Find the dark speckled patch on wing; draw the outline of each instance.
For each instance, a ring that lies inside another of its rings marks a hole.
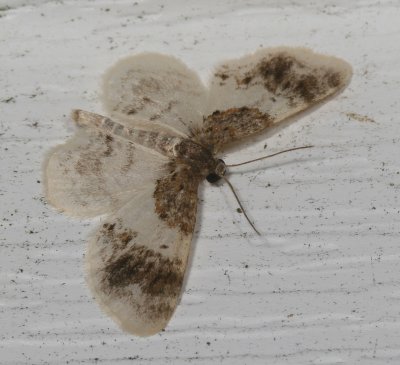
[[[107,296],[126,301],[138,315],[148,321],[149,325],[156,323],[165,323],[173,313],[181,290],[186,264],[186,258],[176,257],[170,258],[157,251],[141,240],[140,234],[132,229],[124,227],[119,219],[104,223],[96,237],[95,245],[99,247],[99,254],[103,263],[96,273],[96,279],[99,288]],[[138,292],[134,294],[136,286]]]
[[[197,196],[198,185],[203,178],[194,167],[187,165],[178,165],[171,163],[169,167],[170,173],[163,177],[157,180],[155,190],[153,195],[155,202],[155,210],[161,220],[165,221],[170,227],[178,227],[181,232],[187,235],[193,233],[196,218]]]
[[[329,67],[311,67],[304,62],[285,52],[281,52],[269,57],[262,58],[255,66],[253,70],[248,71],[243,75],[236,78],[237,88],[248,88],[258,83],[264,86],[270,92],[278,96],[286,96],[294,105],[298,102],[309,103],[324,96],[331,89],[338,87],[341,81],[341,75],[339,71]]]
[[[112,288],[116,289],[123,288],[132,284],[138,284],[144,294],[150,296],[164,296],[168,297],[175,296],[179,294],[183,278],[182,267],[182,260],[176,258],[172,260],[153,250],[149,249],[145,246],[137,244],[129,251],[112,261],[108,263],[104,269],[105,275],[104,280],[105,288]]]
[[[197,130],[192,130],[192,138],[213,151],[219,151],[224,145],[258,132],[272,125],[274,119],[267,113],[263,113],[257,108],[242,107],[240,108],[232,108],[221,111],[217,110],[210,115],[204,118],[204,122],[202,128]]]

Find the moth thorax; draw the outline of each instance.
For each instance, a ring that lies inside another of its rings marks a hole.
[[[223,160],[219,159],[218,158],[214,171],[210,173],[206,176],[206,180],[211,183],[214,183],[221,179],[221,177],[225,175],[226,171],[226,166]]]

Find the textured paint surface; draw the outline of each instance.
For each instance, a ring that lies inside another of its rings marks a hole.
[[[400,76],[398,69],[400,49],[398,41],[400,8],[395,1],[319,1],[236,1],[170,2],[154,1],[120,2],[63,1],[0,1],[0,134],[1,258],[0,357],[3,364],[105,363],[201,364],[217,363],[232,364],[396,364],[400,362],[400,165],[399,158],[400,126],[398,121]],[[352,83],[343,94],[284,129],[255,138],[223,158],[230,164],[295,146],[312,144],[317,147],[237,169],[231,180],[263,236],[255,239],[226,186],[201,186],[199,214],[184,297],[166,331],[145,340],[124,334],[97,307],[84,283],[83,260],[86,239],[95,222],[67,218],[44,204],[41,165],[46,151],[72,135],[71,108],[101,111],[98,96],[100,74],[122,56],[149,50],[175,55],[206,79],[212,72],[210,65],[254,51],[258,47],[282,46],[303,46],[347,60],[355,68]]]

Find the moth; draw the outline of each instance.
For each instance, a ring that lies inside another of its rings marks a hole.
[[[225,62],[216,67],[208,87],[204,86],[197,75],[176,58],[156,53],[145,53],[129,57],[118,62],[106,72],[103,81],[102,101],[108,117],[81,110],[74,110],[72,116],[78,126],[74,136],[66,143],[51,150],[45,162],[45,194],[49,202],[61,211],[80,218],[106,215],[96,233],[90,238],[86,255],[87,280],[93,294],[103,310],[124,330],[139,336],[147,336],[157,333],[166,327],[177,305],[180,295],[196,219],[198,185],[205,179],[212,183],[224,177],[228,168],[217,155],[229,144],[265,130],[321,102],[344,88],[349,82],[352,72],[350,65],[341,59],[315,53],[309,49],[281,47],[261,50],[238,59]]]

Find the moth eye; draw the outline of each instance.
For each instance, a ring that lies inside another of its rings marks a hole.
[[[210,183],[214,183],[221,179],[222,178],[218,175],[214,173],[210,173],[210,174],[206,176],[206,180]]]

